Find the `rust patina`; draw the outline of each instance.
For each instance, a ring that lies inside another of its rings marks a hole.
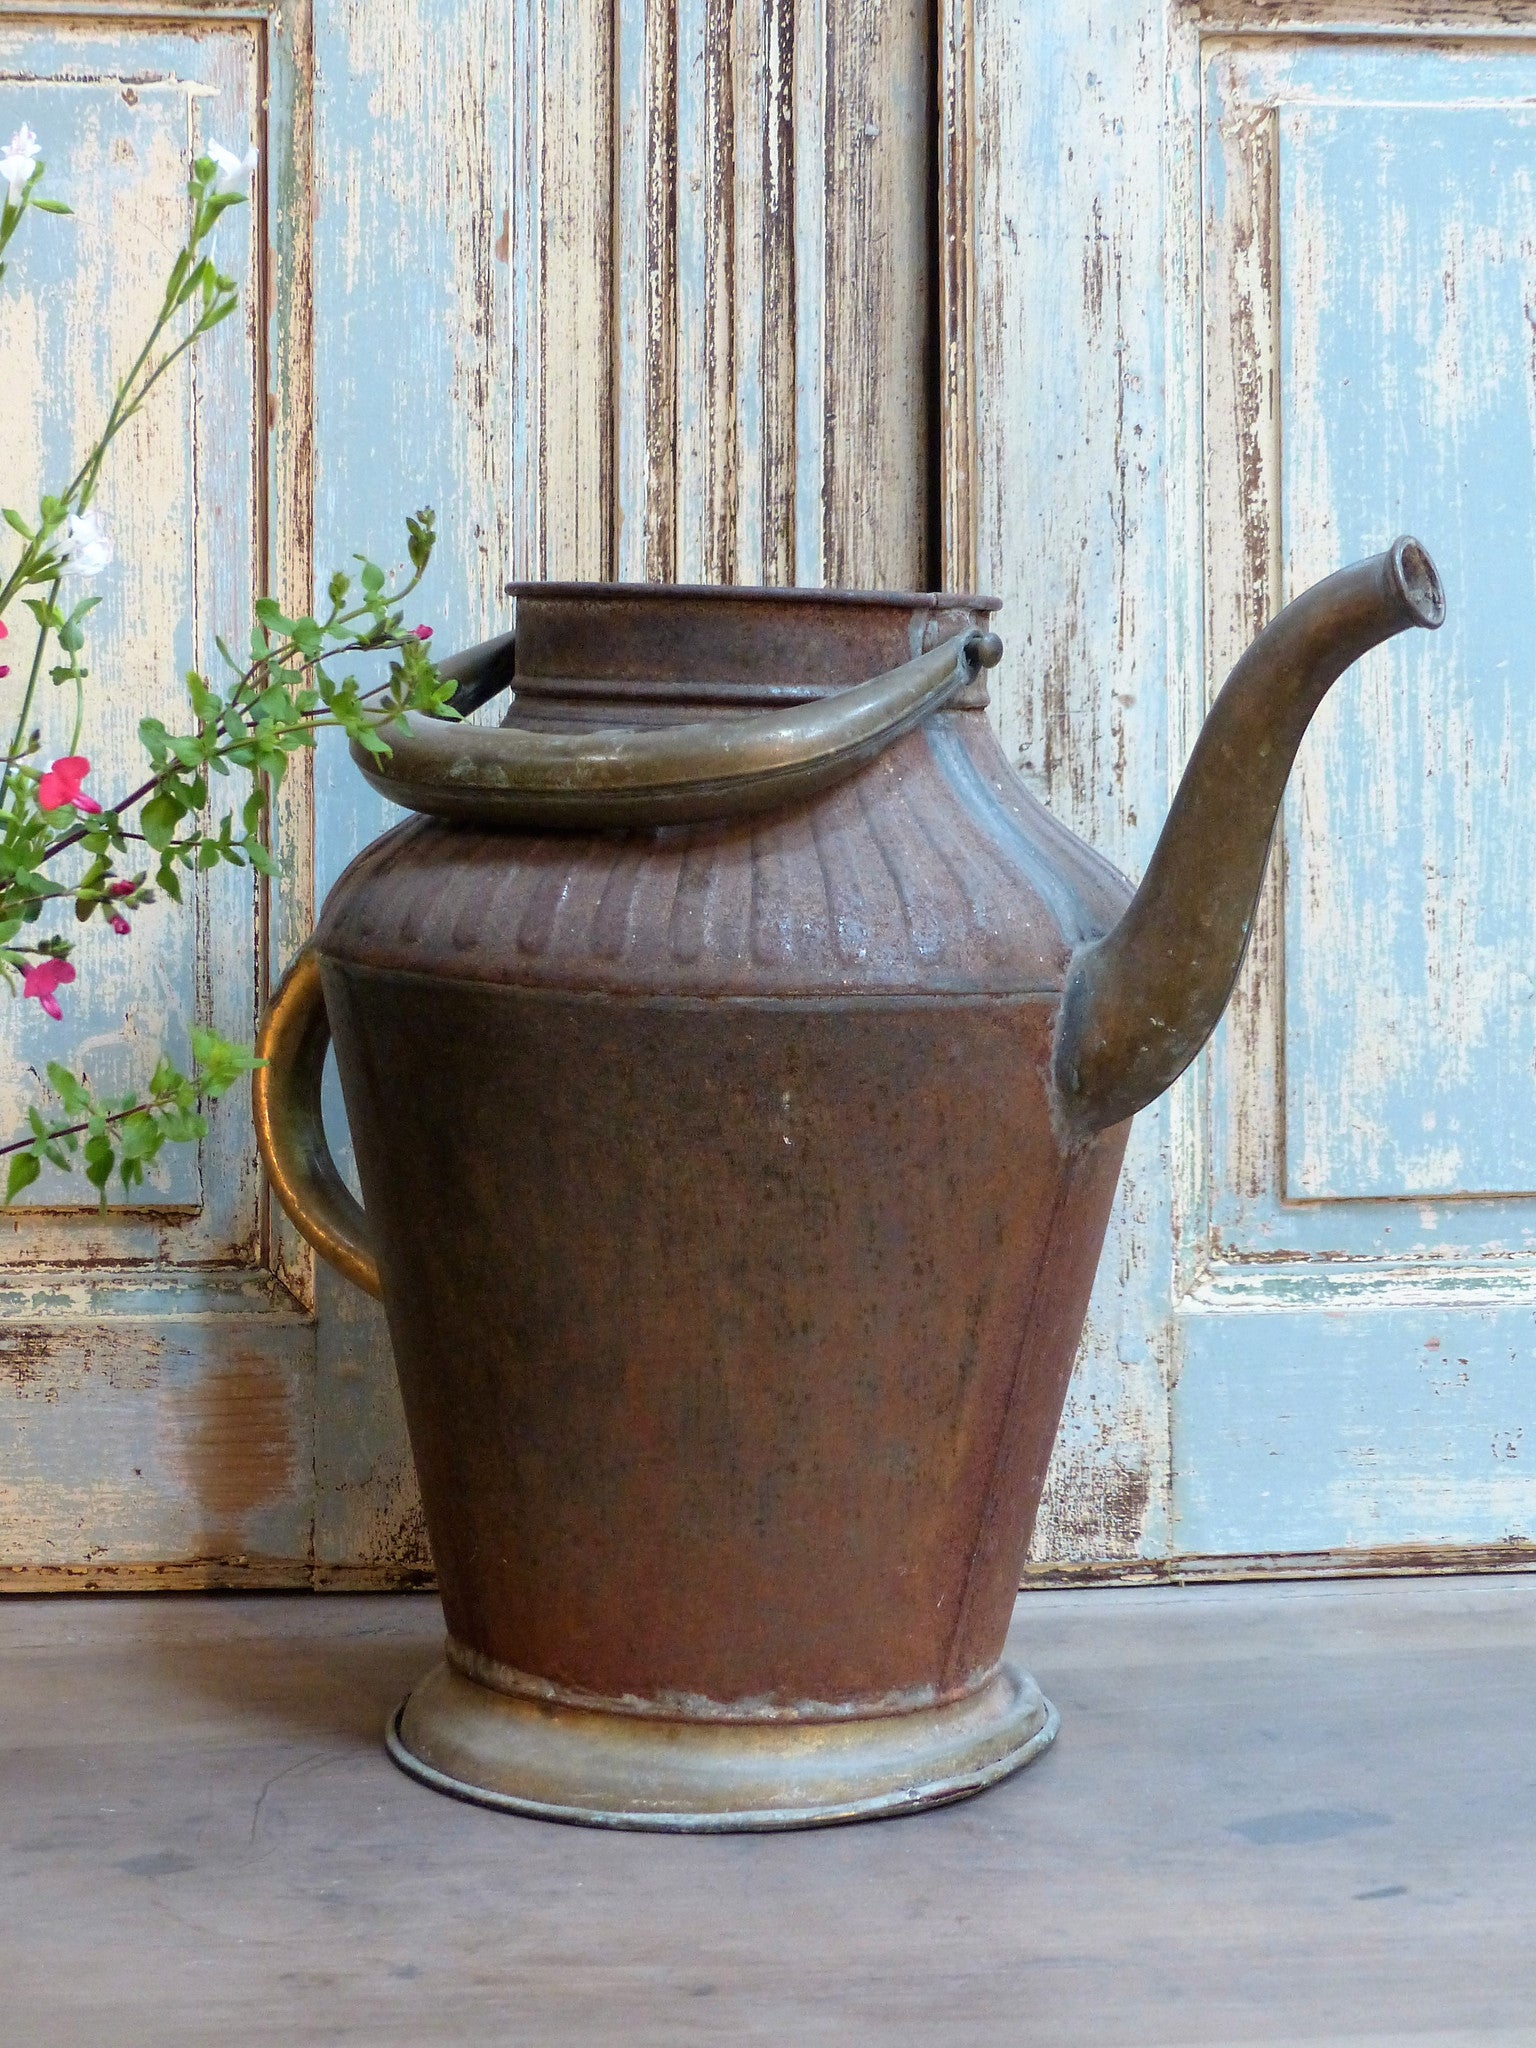
[[[1138,894],[1025,793],[987,723],[984,671],[999,655],[986,599],[544,585],[520,590],[517,635],[459,660],[463,704],[515,687],[504,728],[418,726],[371,779],[422,813],[370,846],[345,873],[266,1023],[257,1117],[276,1192],[320,1250],[385,1300],[448,1626],[448,1660],[408,1700],[390,1735],[396,1757],[434,1785],[524,1810],[622,1825],[771,1827],[897,1810],[971,1792],[1039,1753],[1055,1714],[1001,1654],[1133,1112],[1172,1080],[1215,1024],[1237,971],[1290,758],[1322,691],[1369,644],[1441,610],[1428,557],[1408,542],[1299,599],[1251,651],[1214,711],[1147,879]],[[318,1120],[319,1073],[333,1034],[367,1213],[335,1175]]]

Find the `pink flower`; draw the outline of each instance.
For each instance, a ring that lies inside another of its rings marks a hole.
[[[90,768],[89,759],[81,755],[58,758],[40,780],[37,795],[39,809],[46,812],[70,806],[82,813],[99,813],[102,806],[82,791],[81,785]]]
[[[109,920],[110,928],[119,936],[128,935],[131,930],[131,925],[128,919],[120,913],[113,913]]]
[[[37,999],[43,1011],[56,1021],[62,1021],[62,1012],[54,992],[60,986],[73,982],[76,977],[74,968],[68,961],[53,957],[44,957],[25,970],[23,978],[23,996]]]
[[[419,624],[413,631],[416,638],[421,642],[425,642],[431,638],[433,629],[425,624]]]
[[[0,639],[8,638],[8,629],[0,619]],[[8,665],[0,664],[0,678],[6,677],[10,672]]]
[[[107,893],[110,897],[119,898],[131,895],[134,891],[136,885],[131,879],[117,879],[109,884]]]

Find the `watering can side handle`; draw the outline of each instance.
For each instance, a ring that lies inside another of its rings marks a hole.
[[[513,685],[515,679],[516,633],[510,631],[452,656],[439,664],[439,674],[458,685],[450,704],[452,710],[464,718]]]
[[[270,1001],[260,1023],[255,1051],[265,1063],[253,1073],[253,1111],[259,1151],[274,1193],[293,1224],[323,1258],[366,1293],[381,1299],[381,1284],[364,1211],[343,1180],[330,1151],[322,1120],[321,1085],[330,1035],[318,954],[308,945],[296,957]]]

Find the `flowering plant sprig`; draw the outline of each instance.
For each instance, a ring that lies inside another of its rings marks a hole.
[[[63,1118],[46,1119],[34,1105],[28,1112],[31,1136],[0,1146],[0,1157],[10,1157],[4,1201],[8,1202],[39,1178],[45,1162],[65,1171],[81,1160],[88,1180],[104,1194],[115,1164],[125,1189],[142,1184],[144,1169],[166,1142],[196,1142],[207,1134],[207,1121],[197,1106],[200,1100],[215,1100],[257,1064],[250,1055],[198,1026],[191,1033],[194,1075],[185,1077],[162,1055],[144,1093],[98,1098],[83,1080],[58,1063],[49,1061],[46,1072],[65,1113]]]
[[[174,734],[156,717],[139,721],[148,772],[126,795],[106,803],[85,788],[91,760],[80,751],[89,672],[82,659],[94,593],[65,602],[65,583],[98,576],[112,564],[114,547],[93,504],[107,451],[174,364],[239,305],[237,284],[219,271],[205,247],[224,211],[242,203],[255,159],[213,144],[191,166],[189,235],[172,264],[151,332],[113,395],[103,427],[64,491],[42,497],[33,517],[0,507],[22,550],[0,584],[0,642],[10,637],[4,614],[17,600],[32,616],[36,631],[9,747],[0,758],[0,981],[58,1021],[64,1016],[59,993],[77,978],[66,929],[44,928],[67,905],[78,925],[98,918],[122,938],[133,930],[129,914],[163,895],[182,901],[181,876],[226,864],[275,875],[268,830],[270,798],[294,752],[314,746],[320,731],[338,728],[371,753],[388,754],[386,734],[410,709],[452,717],[453,684],[441,678],[428,653],[430,627],[407,625],[403,606],[426,572],[436,538],[433,513],[426,509],[406,520],[410,574],[392,587],[383,567],[360,555],[356,572],[332,575],[323,614],[288,617],[272,598],[259,598],[245,656],[216,641],[227,675],[186,674],[190,730]],[[79,1162],[103,1197],[115,1163],[124,1189],[136,1186],[163,1143],[196,1141],[207,1129],[196,1102],[215,1098],[256,1063],[250,1053],[199,1027],[192,1034],[194,1071],[185,1076],[162,1056],[143,1095],[97,1099],[84,1080],[52,1061],[46,1071],[64,1116],[29,1110],[30,1136],[0,1146],[9,1161],[4,1202],[37,1179],[45,1162],[64,1170]],[[29,210],[69,212],[37,190],[45,169],[38,139],[23,126],[0,155],[0,254]],[[74,696],[69,748],[48,763],[35,707],[50,641],[59,651],[47,677]],[[337,667],[353,655],[390,657],[386,680],[366,689]],[[247,777],[249,792],[215,820],[210,813],[211,778]]]
[[[71,210],[63,201],[38,195],[37,189],[46,171],[39,141],[28,125],[23,122],[0,156],[0,182],[5,188],[4,198],[0,202],[0,281],[5,274],[4,252],[29,209],[56,214],[69,214]]]

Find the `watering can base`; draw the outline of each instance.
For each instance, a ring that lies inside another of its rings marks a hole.
[[[830,1721],[735,1723],[673,1720],[569,1706],[497,1692],[443,1663],[428,1674],[391,1718],[385,1744],[397,1766],[435,1790],[496,1809],[591,1826],[677,1832],[769,1831],[893,1816],[959,1800],[1007,1777],[1040,1755],[1055,1738],[1060,1717],[1026,1672],[1004,1661],[986,1684],[963,1700],[914,1712]]]

